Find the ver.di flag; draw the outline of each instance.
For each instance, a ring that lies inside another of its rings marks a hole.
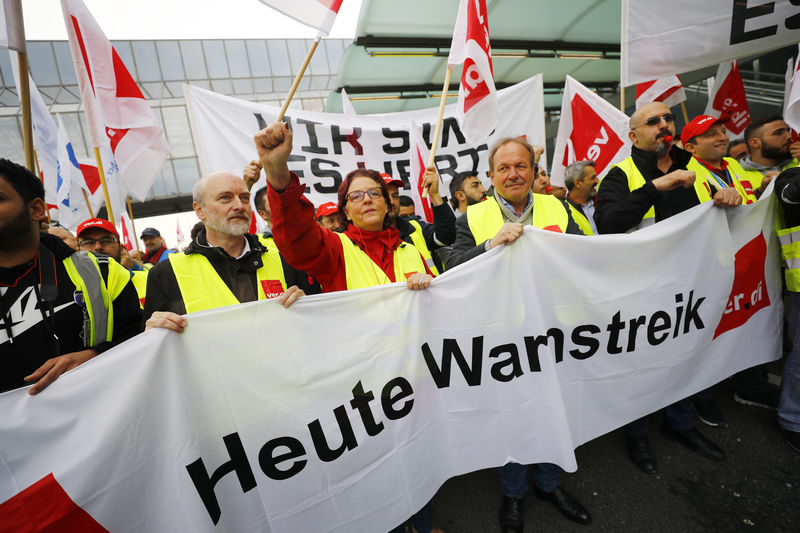
[[[709,93],[708,101],[704,114],[723,119],[723,124],[725,128],[735,135],[742,133],[751,120],[744,86],[737,61],[735,60],[721,63],[714,78],[714,83]]]
[[[686,95],[682,83],[678,77],[673,75],[668,77],[648,82],[637,84],[636,89],[636,110],[649,102],[662,102],[669,107],[672,107],[686,101]]]
[[[567,166],[577,161],[590,160],[595,161],[597,174],[602,177],[612,165],[630,155],[629,118],[622,112],[572,77],[566,76],[561,112],[551,171],[551,182],[555,185],[564,186],[564,173]]]
[[[414,202],[415,212],[421,216],[427,222],[434,223],[434,216],[432,207],[429,196],[423,197],[423,179],[430,153],[427,146],[424,141],[420,127],[415,121],[411,121],[409,130],[411,134],[410,154],[411,166],[411,172],[409,178],[409,182],[411,190],[411,197]]]
[[[497,125],[497,93],[494,82],[486,0],[461,0],[448,59],[448,68],[452,69],[458,65],[463,65],[459,91],[457,116],[468,142],[475,146],[485,141]]]
[[[338,13],[344,0],[258,0],[262,3],[269,6],[282,13],[298,21],[319,30],[321,36],[328,36]]]
[[[91,136],[96,147],[111,147],[119,173],[127,192],[143,202],[170,152],[163,130],[132,76],[92,15],[81,0],[60,0],[69,39],[72,55]]]

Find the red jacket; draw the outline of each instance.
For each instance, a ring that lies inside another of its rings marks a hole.
[[[330,292],[347,289],[344,253],[341,240],[336,233],[320,226],[315,219],[314,206],[304,195],[305,186],[299,180],[295,173],[291,173],[292,179],[286,190],[280,193],[268,187],[268,199],[272,214],[272,226],[273,236],[282,256],[294,268],[303,270],[312,275],[320,282],[324,292]],[[394,250],[403,242],[397,229],[392,226],[380,232],[361,230],[350,223],[344,233],[382,269],[391,281],[396,281],[394,273]]]

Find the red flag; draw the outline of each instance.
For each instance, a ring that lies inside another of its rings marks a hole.
[[[497,122],[497,96],[494,82],[486,0],[461,0],[448,61],[448,68],[453,68],[457,65],[463,64],[459,95],[457,117],[467,141],[476,146],[485,140],[494,129]]]
[[[409,180],[411,187],[411,196],[415,205],[415,212],[420,215],[426,221],[430,223],[434,223],[432,206],[429,198],[422,196],[423,190],[423,178],[429,157],[429,151],[424,141],[420,127],[414,120],[410,123],[411,145],[411,169]]]
[[[723,125],[730,131],[735,134],[743,132],[746,126],[750,123],[751,119],[743,83],[737,62],[737,60],[721,63],[718,68],[713,87],[709,93],[708,103],[705,110],[705,114],[724,119]]]
[[[567,75],[562,103],[561,113],[551,172],[551,184],[564,186],[564,170],[568,165],[577,161],[590,160],[595,161],[597,174],[602,176],[611,166],[629,154],[628,118],[625,114],[571,77]]]
[[[61,0],[62,7],[74,63],[90,130],[95,146],[99,147],[110,146],[119,169],[120,175],[127,191],[143,201],[167,158],[170,150],[161,127],[139,88],[117,53],[81,0]]]
[[[681,80],[676,76],[670,76],[668,77],[648,82],[637,84],[636,89],[636,107],[637,109],[646,104],[652,102],[664,102],[669,108],[677,105],[686,100],[686,96]]]

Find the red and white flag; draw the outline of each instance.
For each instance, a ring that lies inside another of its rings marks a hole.
[[[597,174],[602,177],[611,166],[628,156],[630,152],[629,127],[629,118],[618,109],[571,77],[567,75],[562,103],[561,112],[550,177],[553,185],[564,186],[564,171],[568,165],[578,161],[589,160],[595,161]]]
[[[267,5],[284,14],[302,23],[315,28],[319,29],[319,35],[324,36],[328,35],[342,4],[344,0],[258,0],[263,4]]]
[[[180,221],[176,216],[176,233],[177,247],[179,251],[182,250],[185,241],[185,237],[181,227]]]
[[[423,138],[422,132],[420,127],[415,121],[411,121],[410,125],[411,151],[411,170],[409,178],[409,182],[411,187],[411,196],[414,202],[416,213],[421,216],[423,220],[430,223],[434,223],[432,206],[428,197],[423,197],[423,178],[429,158],[430,154],[429,150]]]
[[[664,102],[669,108],[677,105],[686,100],[686,95],[682,83],[678,77],[674,75],[644,83],[636,84],[636,107],[637,109],[650,102]]]
[[[742,133],[751,120],[743,82],[736,60],[721,63],[714,78],[714,83],[710,91],[707,105],[704,114],[725,119],[723,125],[734,134]]]
[[[800,45],[798,45],[798,57],[793,64],[790,58],[787,66],[786,85],[783,113],[785,122],[790,126],[795,133],[800,132]]]
[[[495,128],[497,121],[497,93],[494,82],[486,0],[461,0],[448,59],[448,69],[463,64],[459,93],[457,117],[463,133],[470,144],[477,146],[483,142]]]
[[[143,201],[171,151],[161,127],[153,112],[133,78],[89,11],[81,0],[61,0],[71,50],[91,135],[97,147],[110,146],[119,168],[119,174],[128,192]]]

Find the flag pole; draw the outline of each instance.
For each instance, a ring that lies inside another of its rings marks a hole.
[[[442,126],[444,112],[448,95],[451,78],[453,72],[452,68],[448,67],[446,73],[442,91],[435,130],[428,161],[427,167],[433,166],[435,162],[435,157]],[[426,187],[422,192],[422,198],[428,198],[428,191]]]
[[[283,120],[284,116],[297,89],[307,67],[320,41],[321,36],[317,35],[312,44],[296,76],[287,96],[278,116],[275,122],[280,122]]]
[[[27,53],[18,51],[19,74],[20,86],[20,93],[19,97],[21,102],[22,112],[23,142],[26,161],[26,165],[30,171],[35,171],[35,167],[33,151],[31,109]]]
[[[130,219],[134,235],[134,240],[136,244],[136,248],[137,252],[141,252],[138,245],[138,239],[133,216],[132,213],[132,209],[129,194],[126,198],[127,209],[128,215]]]
[[[38,161],[38,157],[35,148],[33,151],[33,155],[36,174],[41,180],[44,187],[44,177],[42,172]],[[47,206],[46,200],[45,198],[46,212],[48,225],[52,222],[50,213],[50,209]]]
[[[95,218],[95,216],[92,210],[92,209],[86,190],[81,187],[81,190],[90,215],[90,218]]]
[[[115,224],[116,226],[107,183],[105,175],[105,172],[100,153],[99,148],[95,146],[94,151],[98,168],[98,173],[100,178],[105,200],[108,219],[114,226]]]
[[[620,109],[622,113],[625,113],[626,108],[625,89],[626,88],[621,85],[620,86]]]
[[[682,102],[680,103],[683,114],[684,120],[685,120],[685,124],[689,124],[689,120],[687,110],[685,103],[686,102]]]

